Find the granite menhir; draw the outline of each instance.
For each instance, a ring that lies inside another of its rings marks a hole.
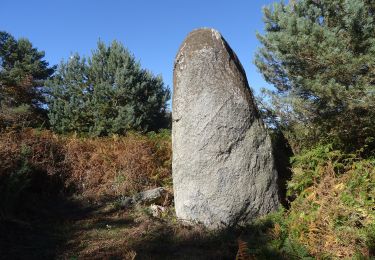
[[[172,164],[175,207],[177,217],[188,221],[199,222],[212,229],[248,223],[256,217],[270,212],[277,209],[279,204],[277,181],[277,174],[274,163],[271,141],[269,136],[260,117],[243,68],[236,55],[218,31],[212,29],[204,28],[192,31],[183,42],[175,60],[174,69],[172,127],[173,160]]]

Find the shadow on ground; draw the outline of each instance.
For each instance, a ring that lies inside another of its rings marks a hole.
[[[73,234],[69,228],[69,222],[74,221],[75,217],[74,214],[82,214],[80,205],[67,200],[63,198],[54,198],[50,200],[41,201],[39,197],[37,201],[31,197],[27,198],[28,203],[32,204],[23,211],[21,215],[14,216],[10,218],[0,220],[0,248],[1,254],[0,258],[5,259],[55,259],[69,238]]]
[[[37,214],[31,214],[23,220],[4,221],[0,222],[0,249],[2,259],[235,259],[238,248],[237,240],[240,238],[248,243],[249,253],[257,259],[289,259],[281,253],[271,249],[268,245],[272,239],[269,233],[272,223],[264,223],[247,227],[242,229],[232,229],[219,232],[208,231],[199,226],[187,226],[177,222],[171,213],[163,218],[152,217],[147,211],[147,207],[138,207],[126,210],[116,208],[110,203],[94,206],[88,206],[80,201],[63,198],[55,198],[38,204],[40,208]]]

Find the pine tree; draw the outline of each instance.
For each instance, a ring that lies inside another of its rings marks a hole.
[[[288,4],[280,3],[264,9],[265,35],[257,34],[262,46],[256,54],[255,63],[267,81],[275,86],[276,91],[267,91],[271,98],[271,107],[274,117],[274,123],[285,131],[294,143],[296,147],[313,145],[319,142],[332,142],[341,148],[348,150],[354,150],[363,147],[374,150],[375,123],[375,2],[370,0],[301,0],[292,1]]]
[[[53,78],[46,82],[49,91],[48,100],[49,112],[48,114],[51,127],[59,133],[78,131],[76,132],[89,132],[90,120],[87,118],[89,106],[89,101],[87,93],[90,91],[87,79],[87,73],[88,67],[85,59],[76,54],[77,55],[72,56],[68,62],[61,62]]]
[[[8,126],[18,121],[17,116],[24,117],[28,115],[28,120],[21,120],[29,124],[41,123],[46,117],[46,113],[43,105],[45,104],[44,89],[44,82],[54,71],[54,67],[49,67],[49,63],[44,60],[44,52],[40,51],[33,47],[30,41],[23,38],[16,40],[13,36],[6,32],[0,31],[0,101],[1,105],[0,118],[0,125],[4,125]]]
[[[51,124],[55,130],[62,133],[71,132],[86,133],[97,136],[113,134],[122,134],[129,130],[147,131],[154,130],[167,126],[166,113],[166,103],[170,97],[170,92],[164,85],[161,77],[157,77],[141,67],[132,54],[121,44],[115,41],[107,48],[103,42],[99,41],[97,49],[92,52],[92,57],[87,60],[76,55],[67,62],[61,63],[53,80],[49,81],[50,94],[49,105],[50,110],[49,115]]]

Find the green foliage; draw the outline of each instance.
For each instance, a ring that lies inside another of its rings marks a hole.
[[[280,207],[279,211],[269,214],[264,218],[257,221],[262,222],[269,222],[272,228],[270,234],[272,238],[270,247],[280,252],[287,256],[287,259],[303,259],[307,260],[309,259],[313,259],[307,249],[301,244],[290,236],[290,232],[288,220],[288,212],[284,208]]]
[[[303,153],[292,159],[293,178],[288,184],[288,195],[294,198],[286,218],[289,238],[305,246],[314,255],[320,257],[355,257],[359,259],[369,256],[369,252],[374,249],[373,241],[374,233],[375,213],[373,207],[375,203],[375,158],[362,159],[353,154],[346,154],[340,151],[332,149],[332,145],[324,145]]]
[[[293,251],[293,247],[300,245],[317,258],[353,258],[360,259],[369,258],[374,249],[374,231],[375,215],[373,206],[375,202],[375,161],[373,156],[375,151],[375,31],[375,3],[367,0],[352,1],[346,0],[298,0],[287,3],[278,3],[264,9],[264,17],[266,34],[257,36],[263,45],[259,50],[255,59],[255,63],[267,81],[275,86],[275,91],[263,90],[266,97],[260,100],[261,111],[267,123],[277,132],[282,132],[288,140],[295,154],[291,159],[292,178],[287,185],[287,194],[292,201],[290,209],[280,218],[274,221],[278,224],[284,247],[289,251]]]
[[[335,174],[339,174],[343,172],[346,164],[356,159],[356,154],[344,154],[338,150],[333,150],[331,144],[318,146],[313,149],[305,151],[300,154],[295,156],[291,158],[291,162],[293,165],[293,179],[288,182],[288,196],[298,196],[305,190],[311,186],[315,183],[320,181],[322,172],[329,163]]]
[[[9,106],[2,104],[0,110],[0,128],[4,128],[10,126],[14,128],[22,128],[26,127],[31,126],[33,121],[35,121],[35,116],[31,109],[30,105],[23,104],[15,107]]]
[[[43,86],[44,82],[54,71],[54,67],[49,67],[48,63],[44,60],[44,52],[40,51],[33,47],[31,43],[26,39],[22,38],[17,40],[7,32],[0,31],[0,126],[10,126],[14,124],[18,125],[19,123],[17,118],[12,121],[12,109],[24,108],[27,106],[27,112],[33,116],[22,120],[30,124],[41,123],[46,115],[42,105],[45,104],[44,95],[44,90]],[[15,113],[16,118],[19,113]]]
[[[147,134],[148,139],[152,142],[155,149],[154,153],[159,162],[159,166],[156,172],[152,177],[153,180],[158,183],[165,187],[172,187],[173,183],[171,174],[168,174],[164,169],[172,169],[172,160],[171,137],[171,129],[162,129],[157,133],[152,131]]]
[[[271,104],[267,107],[267,102],[264,110],[270,113],[273,124],[284,130],[295,152],[299,152],[302,147],[314,147],[318,142],[333,143],[335,147],[351,152],[364,147],[363,154],[370,154],[375,148],[374,138],[375,134],[375,29],[374,4],[367,0],[352,1],[348,0],[302,0],[292,1],[288,4],[280,3],[264,9],[265,35],[257,34],[262,46],[255,57],[255,63],[267,81],[275,86],[276,91],[265,91],[271,99]]]
[[[166,103],[170,97],[170,93],[159,76],[155,76],[141,67],[132,54],[119,43],[115,41],[107,48],[104,43],[99,41],[97,49],[93,51],[92,57],[87,60],[76,54],[67,61],[61,63],[54,78],[48,82],[49,90],[49,113],[50,123],[54,130],[60,133],[76,132],[99,136],[115,134],[123,134],[129,130],[149,131],[164,127],[168,124],[166,114]]]

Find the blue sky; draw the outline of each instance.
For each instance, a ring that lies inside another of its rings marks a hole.
[[[259,43],[256,37],[256,32],[262,32],[264,27],[262,20],[262,7],[275,1],[273,0],[234,0],[230,1],[218,0],[192,0],[188,1],[166,0],[144,0],[122,1],[108,0],[104,1],[94,0],[2,0],[1,4],[0,29],[9,32],[17,38],[26,37],[40,50],[44,50],[46,54],[46,60],[53,64],[57,64],[63,59],[67,60],[71,54],[76,52],[82,55],[90,55],[91,50],[95,48],[99,38],[108,43],[115,39],[123,43],[136,57],[141,63],[143,67],[149,69],[155,74],[161,74],[166,84],[172,89],[173,62],[180,45],[188,33],[195,28],[204,27],[212,27],[220,31],[237,54],[246,71],[250,86],[259,94],[259,89],[267,85],[253,63],[254,55]]]

